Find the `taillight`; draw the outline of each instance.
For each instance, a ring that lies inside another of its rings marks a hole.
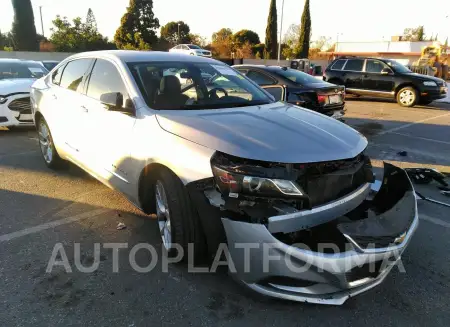
[[[325,104],[327,101],[328,100],[328,96],[324,95],[318,95],[318,102],[321,104]]]

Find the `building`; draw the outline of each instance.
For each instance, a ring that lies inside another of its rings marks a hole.
[[[371,42],[340,42],[336,44],[335,52],[321,53],[328,55],[330,59],[341,56],[355,56],[376,57],[380,58],[393,59],[405,65],[411,65],[420,58],[421,54],[422,48],[431,45],[436,42],[430,41],[418,41],[414,42],[406,41],[397,41],[402,38],[397,37],[393,37],[391,41]]]

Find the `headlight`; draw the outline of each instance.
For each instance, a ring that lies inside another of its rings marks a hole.
[[[275,179],[251,176],[247,176],[240,174],[229,172],[221,168],[212,165],[212,169],[217,186],[223,195],[232,197],[236,197],[240,194],[244,194],[250,196],[268,197],[289,198],[304,196],[304,194],[300,189],[300,188],[295,182],[288,180]]]
[[[436,82],[432,81],[425,81],[422,83],[426,86],[435,86],[435,87],[437,86]]]
[[[7,102],[7,98],[5,97],[0,96],[0,104],[3,104]]]

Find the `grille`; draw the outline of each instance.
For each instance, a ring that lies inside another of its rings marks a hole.
[[[8,107],[10,110],[20,112],[20,114],[31,114],[31,108],[30,97],[24,97],[26,98],[22,98],[14,100],[8,105]]]
[[[370,162],[367,157],[362,154],[352,159],[306,165],[305,170],[305,174],[299,178],[298,182],[309,196],[311,207],[321,205],[330,202],[346,195],[357,189],[365,183],[371,181],[372,173]]]
[[[390,246],[391,245],[395,245],[395,241],[394,243],[396,237],[388,236],[371,237],[369,236],[351,236],[352,238],[361,248],[365,249],[369,247],[381,248],[385,248]]]

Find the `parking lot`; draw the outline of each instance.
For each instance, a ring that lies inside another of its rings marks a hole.
[[[343,306],[337,307],[306,304],[268,299],[246,291],[228,277],[225,269],[213,274],[189,274],[185,265],[170,265],[168,273],[163,272],[160,264],[149,273],[138,273],[131,268],[128,257],[131,248],[137,243],[146,242],[161,250],[160,238],[156,221],[142,214],[117,193],[104,186],[76,167],[60,172],[54,172],[46,168],[39,151],[36,133],[32,130],[10,131],[0,129],[0,326],[176,326],[314,326],[445,326],[450,319],[450,253],[450,209],[430,203],[419,202],[420,226],[402,259],[407,273],[399,273],[396,268],[381,285],[369,292],[348,300]],[[355,98],[347,102],[347,122],[368,137],[370,143],[368,151],[375,167],[380,167],[383,160],[405,167],[433,167],[450,174],[450,103],[435,103],[425,107],[403,108],[395,103]],[[114,274],[112,264],[112,250],[101,247],[100,266],[94,273],[83,273],[74,268],[74,251],[76,242],[81,246],[81,262],[87,266],[93,263],[94,243],[128,243],[127,247],[119,251],[119,271]],[[61,266],[49,273],[45,271],[56,243],[62,243],[73,270],[67,274]],[[440,195],[435,183],[418,187],[423,193],[441,201],[450,203],[450,199]],[[148,264],[150,254],[144,250],[136,253],[136,261],[142,266]],[[117,223],[124,223],[127,229],[116,230]],[[399,156],[399,151],[407,151],[407,156]]]

